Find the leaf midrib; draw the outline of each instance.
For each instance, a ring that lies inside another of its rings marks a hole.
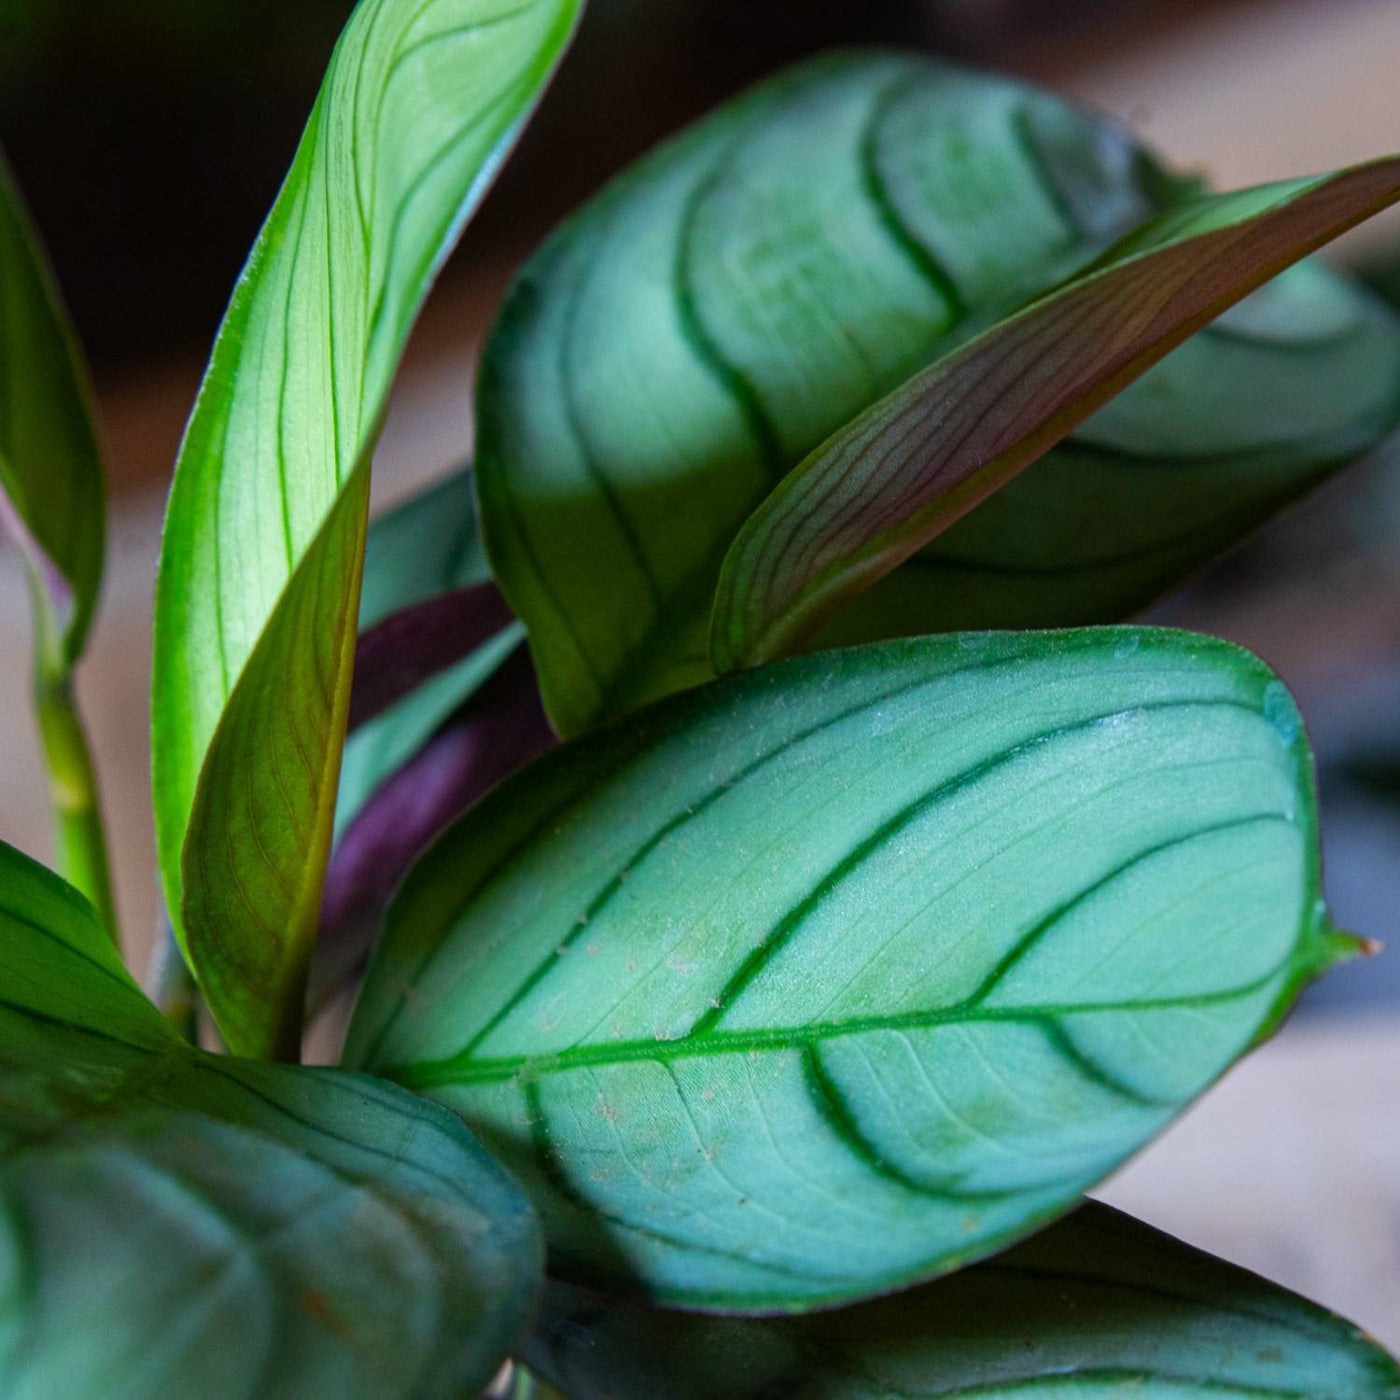
[[[1041,1004],[1031,1007],[988,1008],[963,1004],[938,1010],[922,1010],[794,1026],[711,1033],[674,1040],[658,1037],[575,1046],[547,1054],[496,1057],[454,1056],[442,1060],[415,1062],[380,1069],[377,1073],[411,1088],[503,1082],[519,1075],[524,1081],[581,1068],[650,1060],[661,1062],[722,1055],[806,1049],[834,1039],[889,1030],[902,1031],[994,1022],[1033,1024],[1072,1015],[1163,1010],[1221,1004],[1259,992],[1299,962],[1297,951],[1293,950],[1265,975],[1244,984],[1214,992],[1155,999]]]

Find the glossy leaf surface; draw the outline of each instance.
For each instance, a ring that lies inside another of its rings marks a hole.
[[[1220,312],[1308,253],[1400,198],[1400,157],[1363,165],[1332,175],[1198,199],[1148,221],[1084,273],[920,372],[831,437],[792,471],[747,522],[727,554],[715,600],[711,643],[713,663],[722,672],[792,650],[847,601],[893,569],[1056,443],[1129,382]]]
[[[291,1400],[331,1394],[351,1400],[449,1400],[481,1390],[517,1337],[533,1303],[540,1259],[537,1231],[521,1194],[451,1116],[387,1084],[339,1072],[259,1065],[201,1054],[181,1042],[125,973],[90,908],[62,883],[6,846],[0,849],[0,1375],[15,1400],[143,1400],[157,1394],[227,1400]]]
[[[809,450],[969,329],[1066,275],[1147,216],[1172,185],[1124,130],[1026,86],[895,53],[824,56],[760,86],[648,157],[560,230],[521,274],[488,345],[479,386],[477,467],[486,539],[505,595],[528,626],[550,716],[565,733],[709,676],[705,629],[721,558],[745,517]]]
[[[233,1048],[262,1055],[291,1053],[329,848],[361,583],[369,455],[404,340],[429,283],[537,96],[573,25],[579,0],[363,0],[340,40],[290,174],[234,295],[181,453],[167,519],[157,594],[154,690],[156,807],[160,858],[168,903],[210,1008]]]
[[[1226,1400],[1277,1400],[1326,1396],[1330,1400],[1391,1400],[1400,1394],[1400,1367],[1354,1326],[1294,1295],[1101,1205],[1091,1204],[1014,1249],[939,1282],[849,1309],[787,1319],[738,1319],[665,1312],[555,1285],[526,1352],[532,1364],[576,1400],[835,1400],[927,1400],[931,1397],[1016,1395],[1035,1400],[1081,1400],[1102,1395],[1176,1400],[1207,1394]]]
[[[401,1081],[461,1112],[526,1184],[545,1220],[555,1273],[688,1305],[764,1312],[853,1299],[938,1274],[985,1255],[1062,1211],[1160,1128],[1276,1020],[1304,980],[1347,951],[1320,907],[1310,758],[1286,690],[1250,655],[1212,639],[1152,630],[1104,629],[1079,633],[962,635],[872,646],[806,658],[705,687],[547,756],[483,801],[418,864],[394,902],[351,1029],[347,1062]]]

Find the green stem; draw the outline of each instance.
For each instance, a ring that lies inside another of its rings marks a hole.
[[[46,666],[41,657],[36,664],[34,702],[49,779],[54,814],[57,867],[61,875],[90,900],[115,943],[119,944],[118,926],[95,772],[87,740],[76,708],[70,677]]]

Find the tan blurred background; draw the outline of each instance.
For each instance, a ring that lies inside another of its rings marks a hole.
[[[142,966],[159,909],[147,788],[149,615],[163,491],[211,336],[243,256],[277,187],[349,0],[0,0],[0,136],[39,220],[93,361],[114,495],[104,608],[80,682],[109,811],[125,945]],[[449,269],[413,341],[375,468],[379,501],[400,497],[469,454],[473,357],[502,283],[544,230],[622,162],[744,83],[810,49],[834,42],[906,42],[1036,78],[1128,120],[1170,157],[1228,186],[1326,169],[1400,146],[1400,0],[865,0],[860,5],[772,0],[595,0],[575,50],[521,151]],[[1400,741],[1400,454],[1358,471],[1269,530],[1160,610],[1163,619],[1232,636],[1261,652],[1297,690],[1321,754],[1330,897],[1341,923],[1397,945],[1395,955],[1345,970],[1312,995],[1278,1040],[1245,1064],[1104,1193],[1151,1221],[1319,1297],[1400,1346],[1400,802],[1347,777],[1348,766],[1394,763]],[[0,546],[0,836],[43,859],[49,854],[45,790],[27,710],[28,606],[17,561]],[[1341,254],[1400,286],[1400,220],[1355,234]]]

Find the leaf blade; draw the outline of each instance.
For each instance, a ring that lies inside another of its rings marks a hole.
[[[1034,89],[902,53],[824,55],[751,90],[627,172],[549,241],[518,279],[484,354],[478,393],[478,481],[487,545],[507,599],[526,624],[552,721],[565,734],[710,676],[703,628],[723,552],[744,519],[807,450],[993,308],[1018,301],[1081,263],[1148,214],[1170,181],[1125,132]],[[611,581],[605,597],[590,585],[601,569]]]
[[[162,874],[176,929],[231,1044],[258,1054],[286,1051],[305,968],[329,843],[358,597],[369,457],[392,375],[423,295],[551,72],[577,18],[578,0],[539,0],[512,8],[485,0],[437,0],[424,6],[395,1],[360,5],[342,36],[293,166],[233,298],[188,430],[171,495],[157,593],[153,714],[159,730],[153,768]],[[272,793],[288,777],[297,790],[282,813],[255,813],[217,887],[189,891],[184,884],[197,839],[221,857],[233,833],[214,807],[237,777],[226,769],[261,762],[249,735],[275,718],[274,740],[297,753],[287,772],[264,771],[259,782]],[[280,1000],[261,1025],[254,1020],[257,995],[221,1000],[224,989],[264,976],[269,956],[275,975],[266,990]],[[305,651],[328,631],[343,641],[319,668],[306,664]],[[277,683],[284,688],[278,705],[239,716],[243,695],[264,694]],[[233,868],[245,857],[267,868],[250,893],[241,890]],[[320,582],[325,591],[314,617],[289,625]],[[280,613],[291,650],[274,647],[272,620]],[[215,934],[204,920],[215,914],[233,920]]]
[[[847,425],[794,470],[746,523],[726,557],[715,601],[711,638],[712,660],[721,672],[780,654],[1030,464],[1157,360],[1248,292],[1400,196],[1400,161],[1389,158],[1327,176],[1203,199],[1158,216],[1069,283],[932,365]]]
[[[1303,981],[1331,961],[1337,942],[1320,921],[1311,775],[1298,721],[1283,689],[1257,662],[1212,640],[1128,628],[1079,633],[927,639],[817,656],[711,686],[564,749],[501,788],[441,839],[399,891],[352,1024],[346,1059],[446,1102],[473,1124],[526,1184],[545,1218],[555,1272],[685,1306],[744,1311],[798,1309],[882,1292],[969,1262],[1055,1214],[1142,1142],[1274,1023]],[[1185,1059],[1131,1054],[1139,1017],[1144,1035],[1172,1037],[1181,1017],[1200,1027]]]
[[[539,1235],[523,1196],[452,1117],[383,1083],[339,1072],[259,1065],[198,1053],[180,1040],[130,979],[89,907],[61,882],[11,848],[0,846],[3,1000],[0,1004],[0,1229],[10,1286],[0,1291],[0,1360],[8,1383],[24,1393],[132,1397],[165,1394],[295,1397],[331,1389],[348,1397],[453,1397],[483,1387],[516,1339],[531,1310],[539,1275]]]
[[[0,327],[0,507],[9,515],[35,583],[36,623],[54,675],[66,674],[82,650],[100,591],[105,541],[105,486],[102,460],[93,420],[92,394],[76,339],[41,246],[7,163],[0,157],[0,285],[4,286]]]
[[[664,1391],[680,1400],[755,1400],[778,1393],[796,1400],[907,1400],[935,1395],[993,1394],[1064,1395],[1067,1387],[1121,1387],[1144,1397],[1176,1397],[1201,1390],[1221,1396],[1327,1395],[1339,1400],[1392,1397],[1400,1390],[1400,1367],[1354,1327],[1311,1303],[1101,1205],[1089,1202],[1073,1215],[997,1258],[920,1289],[833,1313],[787,1319],[756,1320],[671,1313],[556,1286],[547,1292],[544,1319],[525,1348],[528,1361],[575,1400],[641,1400]]]

